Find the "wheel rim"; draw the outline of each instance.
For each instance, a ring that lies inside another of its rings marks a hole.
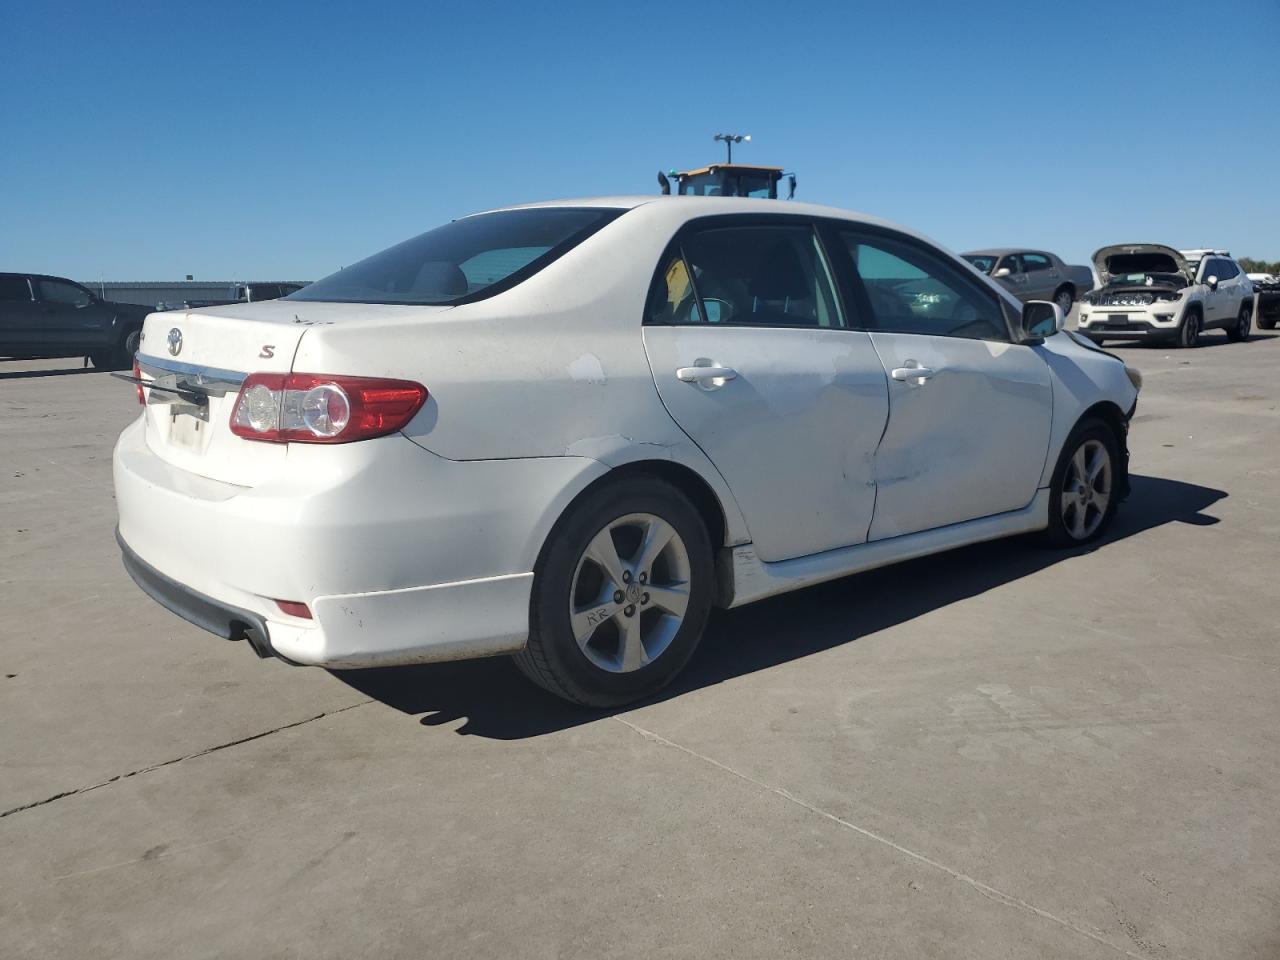
[[[1098,530],[1108,510],[1112,489],[1112,466],[1110,453],[1103,442],[1088,439],[1078,447],[1068,464],[1060,497],[1062,522],[1069,535],[1076,540],[1086,539]]]
[[[1069,293],[1065,290],[1060,292],[1057,298],[1057,303],[1065,315],[1069,314],[1073,304],[1073,299]]]
[[[687,548],[676,530],[662,518],[645,512],[616,518],[600,530],[587,545],[575,569],[569,601],[570,626],[580,650],[595,666],[612,673],[633,673],[659,658],[672,642],[683,623],[688,606],[691,568]]]

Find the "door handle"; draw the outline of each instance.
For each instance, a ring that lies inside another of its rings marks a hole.
[[[891,371],[891,378],[900,381],[908,381],[912,380],[922,383],[935,375],[935,371],[933,369],[917,365],[896,368]],[[915,361],[906,361],[911,365]]]
[[[735,379],[738,375],[736,371],[728,367],[714,366],[695,366],[693,367],[681,367],[676,370],[677,380],[688,383],[705,383],[716,380],[727,381]]]

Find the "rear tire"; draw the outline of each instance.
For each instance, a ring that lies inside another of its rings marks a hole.
[[[1175,343],[1180,348],[1188,349],[1198,346],[1202,323],[1202,317],[1198,308],[1193,308],[1187,312],[1177,333]]]
[[[1102,420],[1090,418],[1078,423],[1065,443],[1054,471],[1050,487],[1049,524],[1042,537],[1049,546],[1071,548],[1091,543],[1103,535],[1113,518],[1119,502],[1118,471],[1121,463],[1120,444],[1112,428]]]
[[[1251,331],[1252,323],[1252,305],[1249,301],[1245,301],[1241,305],[1239,314],[1235,323],[1226,330],[1228,339],[1233,342],[1241,342],[1247,340]]]
[[[633,477],[600,486],[574,505],[555,527],[536,566],[530,613],[530,635],[526,648],[513,656],[519,669],[542,688],[573,702],[592,707],[613,707],[650,696],[668,684],[683,669],[701,639],[715,590],[713,553],[707,529],[695,507],[681,491],[659,478]]]
[[[1276,327],[1276,317],[1273,315],[1269,316],[1264,313],[1260,312],[1256,322],[1259,329],[1271,330]]]

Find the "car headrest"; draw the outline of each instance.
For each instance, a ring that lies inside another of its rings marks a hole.
[[[453,297],[467,294],[468,284],[465,274],[457,265],[449,261],[426,261],[419,269],[412,288],[415,294],[432,296]]]

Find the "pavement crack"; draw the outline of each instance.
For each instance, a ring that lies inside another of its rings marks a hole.
[[[825,810],[779,786],[772,785],[618,716],[612,718],[646,739],[682,752],[698,760],[711,765],[741,780],[784,799],[863,837],[888,847],[909,858],[941,872],[967,885],[985,898],[1007,906],[1027,912],[1061,926],[1074,933],[1083,936],[1134,960],[1148,960],[1148,956],[1135,953],[1097,933],[1015,896],[1000,890],[928,856],[912,850],[884,836]]]
[[[25,811],[43,806],[68,797],[80,795],[112,784],[161,769],[184,761],[194,759],[264,738],[280,732],[296,728],[324,718],[342,713],[373,702],[371,698],[338,709],[324,712],[245,737],[212,746],[193,753],[177,757],[114,776],[90,785],[61,792],[46,798],[17,806],[0,812],[0,819]]]

